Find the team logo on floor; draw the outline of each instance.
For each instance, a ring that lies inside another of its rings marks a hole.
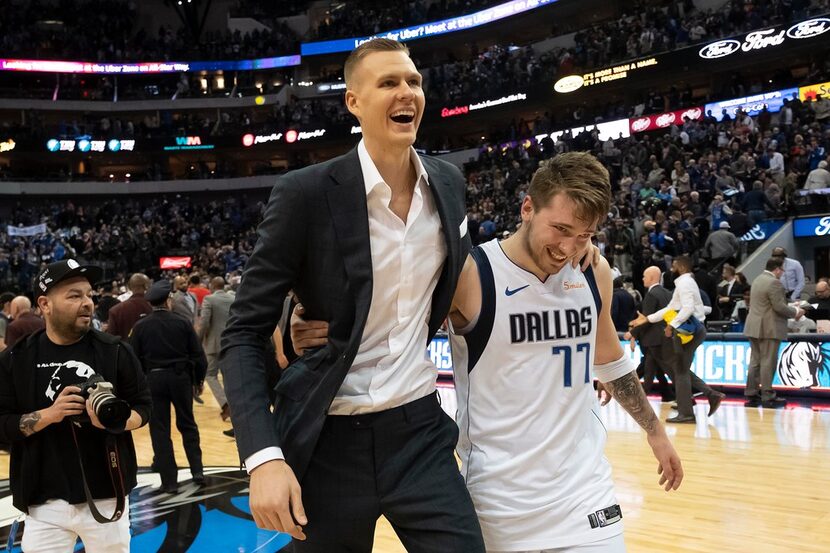
[[[780,355],[777,370],[781,383],[786,386],[801,388],[809,388],[821,386],[830,386],[830,348],[824,348],[822,344],[803,342],[792,342],[787,345]]]
[[[130,495],[130,516],[132,536],[131,553],[177,553],[187,551],[222,551],[272,553],[282,550],[291,539],[287,534],[257,529],[250,512],[248,501],[248,480],[244,471],[229,467],[205,468],[205,483],[202,487],[192,483],[187,469],[179,471],[179,490],[177,494],[161,493],[160,478],[157,473],[141,472],[138,476],[138,485]],[[14,522],[21,519],[13,545],[7,550],[13,553],[21,553],[20,544],[26,521],[13,506],[8,480],[1,480],[0,485],[0,549],[6,545]],[[84,550],[79,544],[76,552]]]

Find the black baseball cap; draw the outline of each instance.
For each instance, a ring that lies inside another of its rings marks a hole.
[[[72,258],[48,264],[38,275],[35,280],[34,289],[34,295],[35,299],[47,293],[59,283],[67,279],[75,277],[85,277],[90,283],[93,286],[103,278],[103,269],[97,266],[87,265],[82,265]]]

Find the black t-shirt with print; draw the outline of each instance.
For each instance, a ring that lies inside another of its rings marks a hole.
[[[107,432],[94,427],[88,422],[78,425],[66,418],[61,422],[52,424],[29,438],[37,440],[42,453],[38,457],[40,466],[32,468],[36,475],[35,488],[30,504],[37,505],[52,499],[62,499],[72,504],[86,503],[76,445],[73,439],[70,425],[74,426],[92,496],[96,499],[110,498],[115,496],[109,473],[106,451]],[[53,405],[63,387],[83,382],[94,373],[94,351],[89,334],[75,344],[64,346],[53,344],[44,331],[39,338],[36,368],[36,386],[39,410]]]

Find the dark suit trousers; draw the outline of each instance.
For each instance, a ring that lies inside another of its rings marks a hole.
[[[757,397],[760,389],[761,399],[765,401],[773,399],[776,395],[772,387],[772,382],[777,363],[779,346],[781,341],[776,339],[749,338],[751,347],[750,361],[745,392],[746,397]]]
[[[675,359],[673,379],[675,384],[677,402],[679,415],[694,415],[693,407],[694,401],[692,394],[692,380],[694,375],[695,386],[708,397],[713,391],[704,381],[691,372],[691,367],[696,349],[705,340],[706,334],[705,328],[701,326],[695,333],[692,340],[685,345],[681,344],[679,337],[675,335],[672,339],[674,343],[674,355]]]
[[[193,413],[193,398],[192,383],[188,374],[170,369],[150,370],[148,380],[152,398],[153,408],[149,426],[154,455],[154,462],[161,477],[162,485],[175,485],[177,481],[177,469],[171,436],[170,409],[172,405],[176,413],[176,425],[181,436],[191,473],[195,475],[203,473],[202,455],[198,428]]]
[[[303,500],[308,522],[305,528],[307,541],[292,541],[295,553],[367,553],[372,551],[375,526],[380,514],[388,519],[408,552],[429,553],[481,553],[485,551],[478,521],[454,455],[458,434],[458,427],[442,410],[434,393],[426,397],[400,407],[377,413],[352,416],[328,416],[307,471],[302,480]]]
[[[653,387],[655,376],[661,385],[661,391],[664,396],[670,393],[669,385],[664,372],[672,364],[667,362],[664,354],[665,346],[662,345],[658,346],[645,346],[644,356],[643,387],[646,394],[650,394]]]

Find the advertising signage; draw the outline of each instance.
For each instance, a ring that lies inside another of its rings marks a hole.
[[[295,66],[300,65],[302,58],[298,55],[231,61],[152,62],[128,63],[115,63],[49,60],[0,59],[0,71],[42,72],[59,73],[102,74],[149,74],[191,72],[224,70],[231,71],[259,70]]]
[[[479,102],[469,104],[450,108],[446,107],[442,108],[440,114],[442,118],[446,118],[455,116],[466,115],[472,111],[494,107],[505,104],[527,100],[527,95],[520,92],[496,99],[490,99]]]
[[[753,226],[747,233],[740,237],[740,241],[746,241],[765,240],[769,238],[783,226],[785,222],[784,220],[767,220]]]
[[[803,101],[814,101],[820,95],[824,98],[830,98],[830,82],[825,82],[799,88],[799,98]]]
[[[685,119],[698,120],[703,117],[703,107],[692,107],[692,108],[659,114],[645,116],[630,119],[630,129],[631,133],[637,133],[666,128],[672,125],[682,125]]]
[[[103,140],[99,140],[83,137],[73,139],[59,139],[55,138],[51,139],[46,142],[46,147],[48,151],[53,153],[60,152],[79,152],[83,153],[108,151],[113,153],[123,151],[135,151],[136,140],[121,140],[115,139]]]
[[[375,38],[387,38],[401,42],[432,37],[454,32],[466,30],[491,23],[512,16],[530,11],[556,2],[559,0],[513,0],[470,14],[439,21],[383,32],[376,35],[307,43],[301,44],[301,56],[307,56],[351,51],[361,44]]]
[[[712,42],[699,49],[698,53],[699,57],[705,60],[715,60],[761,50],[773,50],[783,45],[816,38],[830,31],[830,18],[820,17],[799,22],[793,25],[781,25],[768,29],[754,31],[732,38],[724,39]]]
[[[763,109],[765,105],[770,113],[774,113],[781,110],[785,99],[791,100],[799,96],[799,88],[789,88],[746,97],[738,98],[705,104],[705,110],[707,114],[711,112],[712,116],[720,122],[723,118],[723,110],[725,109],[730,117],[734,118],[738,108],[752,116],[758,115]]]
[[[793,220],[793,233],[794,237],[823,237],[830,234],[830,215],[823,217],[816,217],[797,219]]]
[[[830,392],[830,337],[827,342],[799,341],[783,341],[780,346],[773,381],[774,387],[782,390],[790,389],[813,390],[821,392]],[[735,340],[705,340],[695,352],[692,368],[696,375],[711,385],[717,385],[745,387],[750,356],[750,342],[742,337]],[[452,377],[452,358],[448,338],[438,336],[432,340],[427,349],[427,354],[438,369],[439,376]],[[638,345],[633,352],[629,349],[627,340],[621,343],[625,352],[635,364],[639,363],[641,355]]]

